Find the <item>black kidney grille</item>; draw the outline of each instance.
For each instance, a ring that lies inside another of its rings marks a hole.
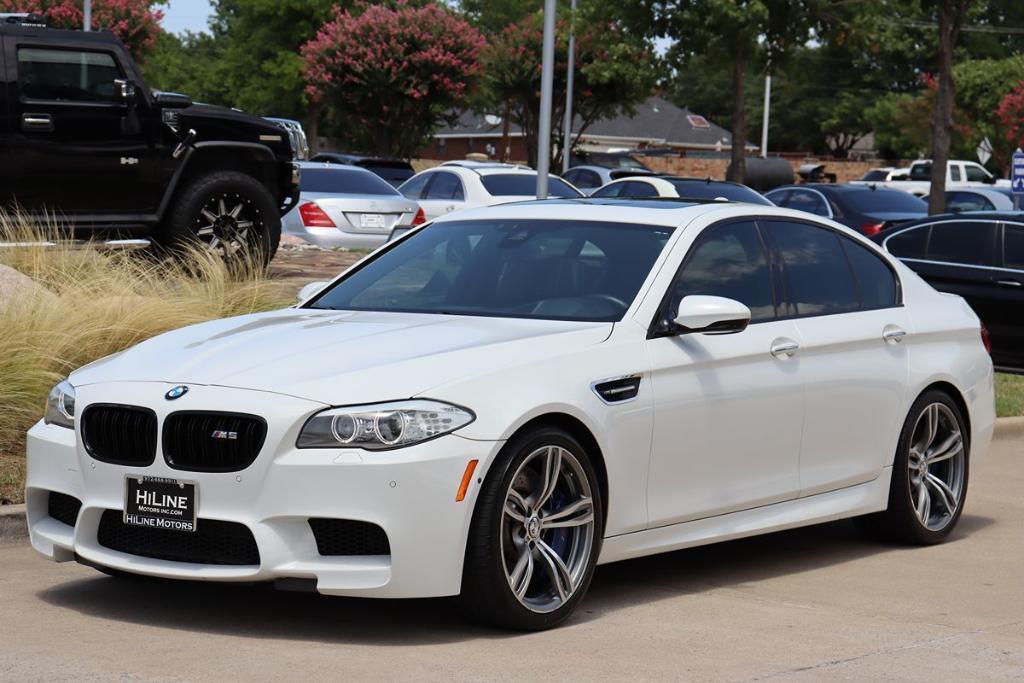
[[[239,413],[186,411],[173,413],[165,419],[163,430],[163,450],[166,461],[172,468],[189,471],[224,472],[241,470],[249,466],[257,457],[265,441],[267,428],[265,420],[257,416]]]
[[[325,556],[386,555],[390,555],[389,541],[385,531],[379,526],[372,523],[352,520],[317,518],[310,518],[309,524],[314,535],[319,554]]]
[[[121,511],[105,510],[102,515],[97,535],[97,541],[102,547],[132,555],[177,562],[219,565],[244,566],[261,564],[258,547],[249,528],[242,524],[217,520],[198,519],[194,533],[124,524]]]
[[[86,450],[91,457],[104,462],[130,466],[147,466],[153,463],[156,451],[157,431],[157,418],[153,411],[142,407],[114,404],[92,404],[86,408],[82,415],[81,433]]]
[[[69,526],[74,527],[76,523],[78,515],[82,505],[81,501],[72,496],[57,492],[50,492],[48,496],[48,516]]]

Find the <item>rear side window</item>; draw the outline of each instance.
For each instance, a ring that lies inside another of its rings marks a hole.
[[[120,75],[113,57],[109,53],[97,52],[32,48],[19,48],[17,52],[18,78],[22,98],[61,101],[120,102],[119,94],[114,82]]]
[[[414,177],[402,184],[399,188],[399,192],[409,199],[418,199],[422,197],[423,192],[434,173],[427,173]]]
[[[898,291],[896,278],[891,268],[876,254],[850,239],[840,237],[840,242],[852,269],[859,288],[861,309],[877,309],[891,307],[898,304]]]
[[[994,205],[985,197],[976,193],[968,192],[955,192],[946,194],[947,211],[979,211],[994,210]]]
[[[517,174],[491,174],[482,176],[481,181],[488,193],[494,196],[536,196],[537,175],[525,173]],[[549,197],[576,198],[581,196],[579,192],[574,189],[559,178],[549,177],[548,182],[548,193]]]
[[[586,170],[571,170],[565,174],[565,179],[577,186],[579,188],[595,188],[601,185],[600,177],[592,171]]]
[[[801,316],[835,314],[859,309],[858,291],[838,235],[831,230],[802,223],[783,221],[767,221],[769,233],[783,263],[789,303],[794,309],[791,313]]]
[[[651,184],[639,181],[628,181],[623,184],[618,196],[623,197],[655,197],[660,196],[658,192]]]
[[[300,190],[306,192],[385,196],[396,196],[400,193],[385,181],[372,173],[335,167],[331,168],[302,168],[300,179]]]
[[[618,197],[627,183],[611,183],[613,184],[606,185],[593,193],[592,197]]]
[[[885,249],[894,256],[901,258],[919,259],[924,258],[929,230],[928,225],[903,231],[887,239],[884,243]]]
[[[740,302],[750,307],[752,323],[774,318],[776,314],[767,257],[756,225],[752,222],[736,222],[709,228],[703,233],[687,258],[674,284],[668,313],[673,317],[681,300],[688,295],[705,295],[726,297]]]
[[[953,165],[949,167],[950,173],[950,181],[958,182],[962,180],[962,175],[960,169],[957,165]]]
[[[992,264],[992,249],[996,228],[995,222],[969,221],[948,221],[932,224],[931,231],[925,256],[927,260],[962,264],[987,266]]]
[[[455,174],[444,172],[437,172],[433,181],[423,199],[456,200],[464,200],[464,193],[461,181]]]
[[[1024,224],[1008,223],[1005,224],[1004,245],[1004,263],[1005,267],[1010,268],[1024,270]]]

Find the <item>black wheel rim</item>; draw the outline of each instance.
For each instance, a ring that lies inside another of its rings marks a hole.
[[[237,193],[223,192],[210,197],[204,204],[195,220],[195,234],[197,239],[210,250],[226,257],[232,257],[251,250],[258,244],[264,224],[262,212],[253,204],[252,200]]]

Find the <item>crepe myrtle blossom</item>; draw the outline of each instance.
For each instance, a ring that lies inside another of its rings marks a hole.
[[[110,30],[121,39],[137,59],[152,48],[161,29],[160,24],[163,18],[163,11],[153,6],[157,3],[152,0],[92,0],[92,29],[97,30],[103,28]],[[45,18],[49,26],[57,28],[76,29],[83,27],[84,16],[81,0],[0,0],[0,12],[26,12],[38,14]]]
[[[1013,146],[1024,147],[1024,79],[1011,92],[1004,96],[997,110],[997,115],[1004,128],[1007,139]]]
[[[465,21],[440,5],[433,3],[418,7],[401,0],[391,6],[358,4],[351,10],[334,9],[334,15],[301,50],[305,63],[306,93],[311,101],[333,106],[351,127],[345,131],[356,142],[384,154],[410,155],[417,149],[450,110],[463,102],[480,70],[479,56],[484,44],[483,35]]]

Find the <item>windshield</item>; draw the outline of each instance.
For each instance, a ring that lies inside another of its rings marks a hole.
[[[486,190],[493,196],[536,196],[537,175],[528,173],[519,173],[517,174],[498,174],[482,175],[481,180]],[[583,196],[559,178],[549,177],[548,182],[548,195],[552,197],[573,198]]]
[[[316,168],[302,167],[300,181],[300,191],[305,192],[368,195],[379,195],[394,196],[399,194],[396,189],[377,176],[370,173],[350,169],[338,168]]]
[[[869,213],[898,212],[903,213],[926,213],[928,205],[925,201],[909,193],[898,190],[892,190],[864,188],[861,192],[849,190],[838,197],[847,205],[853,208],[856,212]]]
[[[351,273],[314,301],[310,308],[552,319],[575,321],[618,321],[624,315],[672,232],[672,228],[620,223],[561,220],[479,220],[436,223],[413,234]]]
[[[709,182],[701,180],[685,180],[666,178],[675,188],[679,196],[683,198],[704,199],[714,199],[723,197],[730,201],[744,202],[763,205],[774,205],[772,202],[757,192],[743,185],[719,182]]]

